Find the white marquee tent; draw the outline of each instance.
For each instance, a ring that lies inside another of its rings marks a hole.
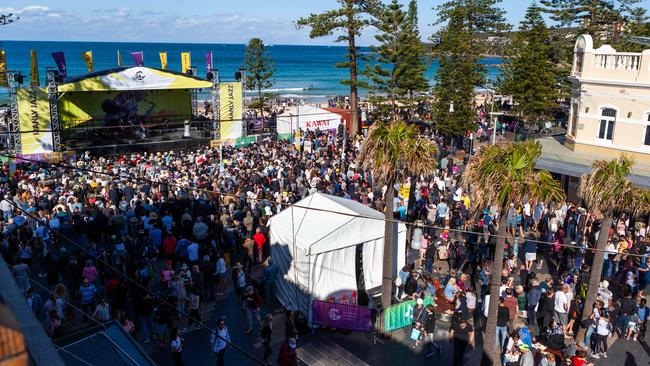
[[[366,290],[374,289],[381,286],[384,236],[384,214],[355,201],[319,193],[314,193],[274,216],[269,220],[272,259],[280,271],[277,286],[277,297],[286,308],[310,314],[310,300],[324,300],[333,294],[338,299],[343,291],[350,296],[350,291],[357,289],[356,262],[358,245],[362,245],[363,273]],[[406,229],[404,223],[395,224],[397,244],[394,248],[394,278],[405,261]]]
[[[342,122],[342,117],[338,114],[316,107],[307,105],[306,106],[292,107],[285,112],[277,116],[277,130],[278,134],[283,135],[290,134],[300,129],[304,131],[309,130],[326,130],[337,129]]]

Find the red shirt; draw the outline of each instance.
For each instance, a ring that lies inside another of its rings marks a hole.
[[[258,249],[259,250],[261,250],[266,242],[266,238],[264,234],[260,232],[257,233],[253,235],[253,239],[255,242]]]
[[[175,237],[171,236],[172,237],[166,237],[163,241],[163,247],[164,253],[169,254],[175,254],[176,250],[177,241]]]
[[[586,364],[586,359],[578,357],[579,356],[574,356],[571,358],[573,365],[574,366],[582,366]]]

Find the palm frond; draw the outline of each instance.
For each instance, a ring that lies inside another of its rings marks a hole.
[[[419,136],[416,127],[401,121],[396,121],[391,123],[379,122],[371,127],[368,138],[364,141],[358,159],[364,170],[370,171],[374,181],[383,184],[390,184],[396,182],[398,174],[409,175],[431,174],[437,165],[437,154],[438,148],[435,142]]]

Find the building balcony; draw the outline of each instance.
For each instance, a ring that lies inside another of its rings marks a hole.
[[[630,53],[618,52],[609,45],[604,45],[596,49],[593,48],[593,42],[591,36],[587,35],[581,35],[576,42],[574,50],[574,61],[571,76],[575,79],[586,82],[590,82],[626,85],[627,84],[650,84],[650,49],[646,50],[641,53]]]

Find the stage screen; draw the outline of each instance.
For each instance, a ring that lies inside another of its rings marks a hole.
[[[162,138],[166,135],[172,134],[176,136],[175,131],[183,128],[184,121],[192,119],[191,91],[182,89],[170,90],[101,91],[93,92],[70,92],[62,93],[59,100],[59,112],[62,140],[71,147],[129,144],[139,142],[146,142]]]

